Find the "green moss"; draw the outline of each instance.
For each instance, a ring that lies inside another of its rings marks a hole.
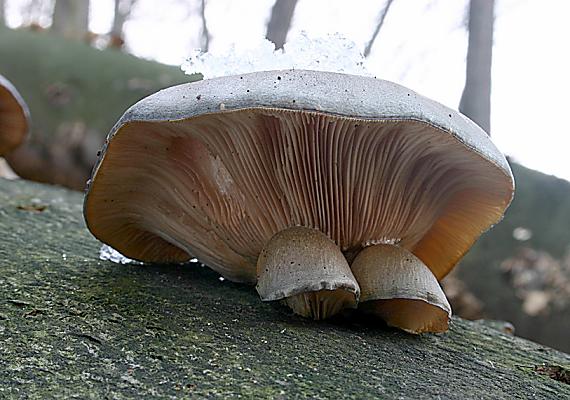
[[[185,75],[179,68],[143,60],[115,50],[98,50],[82,43],[64,40],[49,33],[38,33],[0,28],[0,51],[3,55],[0,61],[0,72],[14,83],[30,107],[35,123],[33,128],[44,134],[54,135],[57,128],[62,122],[80,118],[87,122],[91,128],[106,134],[125,109],[143,97],[162,88],[196,79]],[[58,98],[56,93],[58,88],[62,97]]]
[[[166,87],[199,79],[199,75],[187,76],[178,68],[140,59],[116,50],[98,50],[81,42],[65,40],[48,32],[33,32],[0,27],[0,72],[13,83],[29,106],[32,118],[32,134],[28,142],[19,152],[20,162],[13,164],[21,175],[31,179],[66,185],[78,189],[82,189],[106,135],[126,109],[144,97]]]
[[[2,306],[0,320],[0,397],[63,398],[74,396],[82,398],[115,398],[187,396],[203,397],[286,398],[435,398],[562,398],[570,396],[570,386],[528,369],[541,364],[569,365],[570,356],[521,339],[507,336],[485,325],[454,319],[449,333],[442,335],[411,336],[368,321],[340,319],[332,322],[317,323],[299,318],[280,306],[260,302],[254,288],[219,280],[215,273],[196,264],[153,266],[118,265],[98,260],[99,244],[86,230],[82,219],[80,194],[37,184],[0,180],[0,231],[3,245],[0,249],[0,302]],[[38,201],[47,206],[42,212],[27,211],[19,206]]]

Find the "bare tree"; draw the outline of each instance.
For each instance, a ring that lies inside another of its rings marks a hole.
[[[298,0],[276,0],[276,1],[272,9],[270,19],[267,27],[266,38],[275,44],[276,49],[282,48],[286,40],[287,35],[290,28],[294,12]]]
[[[364,57],[368,57],[371,51],[371,49],[378,35],[383,24],[387,14],[394,0],[387,0],[379,16],[377,25],[370,40],[366,46],[364,52]]]
[[[490,135],[490,110],[491,76],[494,12],[494,0],[471,0],[469,10],[469,21],[468,25],[469,37],[467,56],[466,82],[459,106],[459,110],[475,122]]]
[[[4,26],[5,24],[5,12],[4,7],[5,9],[5,4],[4,0],[0,0],[0,26]]]
[[[137,0],[114,0],[114,13],[113,22],[110,35],[111,36],[110,43],[110,47],[122,48],[124,44],[123,31],[124,24],[128,18],[130,14],[132,8]]]
[[[52,30],[61,35],[69,38],[83,40],[87,37],[88,32],[89,12],[89,0],[56,0],[54,8],[53,17]]]
[[[207,23],[205,13],[206,0],[201,0],[200,5],[200,14],[202,23],[201,38],[201,51],[203,52],[207,52],[209,48],[210,35],[207,27]]]

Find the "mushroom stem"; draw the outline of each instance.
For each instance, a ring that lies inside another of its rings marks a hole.
[[[292,227],[279,232],[271,238],[262,251],[257,262],[257,291],[263,301],[270,301],[281,300],[297,314],[317,320],[328,318],[346,308],[356,308],[360,291],[358,284],[352,273],[348,264],[339,247],[323,233],[315,229],[303,227]]]
[[[362,312],[380,317],[390,326],[396,327],[410,333],[417,334],[425,332],[443,332],[447,331],[451,314],[451,308],[444,293],[432,272],[425,264],[409,251],[396,245],[378,244],[363,249],[357,256],[352,264],[352,270],[362,290],[359,308]]]

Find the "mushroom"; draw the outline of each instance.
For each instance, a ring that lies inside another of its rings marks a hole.
[[[13,178],[17,177],[2,157],[17,147],[23,142],[27,135],[29,127],[29,115],[28,108],[19,94],[12,84],[0,74],[0,177]]]
[[[410,333],[435,332],[443,332],[447,330],[451,313],[451,307],[444,293],[430,269],[412,253],[402,247],[386,244],[377,244],[365,248],[360,252],[352,264],[352,270],[361,286],[361,304],[359,308],[365,313],[376,315],[385,320],[388,325],[400,328]]]
[[[337,245],[323,233],[316,229],[297,226],[282,230],[272,237],[261,252],[257,261],[257,289],[261,299],[265,301],[282,300],[297,314],[316,319],[324,319],[337,313],[346,308],[356,308],[360,290],[346,259]]]
[[[84,209],[87,226],[96,237],[128,257],[146,262],[183,262],[194,256],[231,281],[255,283],[263,300],[283,300],[297,313],[318,319],[331,316],[344,307],[355,307],[361,288],[371,302],[385,297],[369,294],[368,280],[381,281],[377,274],[409,274],[408,268],[432,280],[411,297],[417,301],[448,273],[481,234],[501,218],[513,195],[513,176],[505,159],[479,127],[462,115],[394,83],[366,77],[316,71],[290,70],[261,72],[206,80],[165,89],[133,105],[110,132],[89,184]],[[394,249],[393,271],[366,253],[377,245]],[[408,296],[396,288],[390,292],[395,296]],[[403,262],[413,253],[414,263]],[[357,270],[346,267],[354,260]],[[385,285],[376,285],[375,290],[384,290]],[[398,278],[393,283],[407,282]]]

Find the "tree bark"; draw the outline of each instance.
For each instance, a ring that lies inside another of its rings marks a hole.
[[[276,49],[280,49],[283,48],[292,20],[297,2],[297,0],[276,0],[276,1],[272,9],[270,19],[267,27],[266,38],[275,44]]]
[[[509,399],[530,398],[537,399],[570,398],[570,385],[557,380],[570,364],[570,355],[506,334],[484,323],[476,323],[454,318],[449,333],[417,337],[365,320],[338,319],[334,321],[316,322],[295,316],[286,308],[261,302],[254,288],[219,280],[214,272],[196,263],[181,265],[120,265],[99,259],[100,244],[86,229],[82,215],[83,194],[45,185],[0,179],[0,270],[0,385],[6,398],[21,398],[23,393],[30,398],[224,398],[236,397],[268,399],[283,398],[312,398]]]
[[[89,18],[89,0],[56,0],[53,16],[52,30],[58,34],[70,39],[81,40],[87,39]]]
[[[469,35],[466,68],[466,82],[459,106],[459,110],[474,121],[489,134],[491,133],[490,119],[491,106],[490,102],[491,88],[491,72],[493,37],[494,9],[494,0],[471,0],[469,10],[469,21],[468,25]]]
[[[387,0],[385,5],[382,11],[381,12],[374,32],[364,51],[364,57],[368,57],[371,51],[371,49],[374,43],[383,24],[386,16],[389,10],[389,9],[393,2],[393,0]]]

